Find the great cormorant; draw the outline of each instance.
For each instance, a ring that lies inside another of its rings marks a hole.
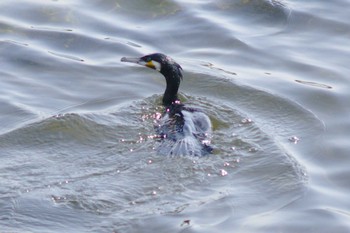
[[[162,100],[165,110],[159,125],[156,129],[158,136],[162,139],[162,143],[158,149],[159,154],[174,155],[189,155],[200,156],[208,154],[212,152],[212,148],[210,146],[211,128],[211,123],[209,117],[199,110],[192,108],[188,108],[181,103],[178,97],[178,91],[180,83],[183,78],[181,66],[168,56],[160,53],[155,53],[137,58],[123,57],[120,61],[134,63],[151,68],[160,72],[166,78],[166,88]]]

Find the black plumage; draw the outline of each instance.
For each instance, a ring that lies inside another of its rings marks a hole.
[[[210,146],[211,128],[211,123],[209,117],[199,110],[187,107],[181,103],[178,97],[178,89],[183,78],[181,66],[168,56],[159,53],[155,53],[138,58],[131,58],[123,57],[120,61],[134,63],[154,69],[160,72],[166,78],[166,88],[162,100],[165,110],[159,124],[156,128],[157,133],[162,140],[162,144],[158,149],[158,153],[169,155],[190,155],[201,156],[209,153],[213,150]]]

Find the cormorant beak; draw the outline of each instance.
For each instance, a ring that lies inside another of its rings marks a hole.
[[[143,62],[140,58],[128,57],[122,57],[121,60],[121,62],[127,62],[134,63],[142,65],[144,65],[139,63]]]
[[[138,64],[144,66],[160,71],[160,66],[158,62],[155,62],[151,60],[147,62],[141,59],[142,58],[126,57],[122,57],[121,60],[121,62],[126,62]]]

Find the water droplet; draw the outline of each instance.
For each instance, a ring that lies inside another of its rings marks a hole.
[[[152,160],[147,160],[149,161],[146,163],[151,164],[154,162]]]
[[[211,144],[211,141],[207,139],[206,140],[202,140],[202,144],[204,145],[208,145],[207,146]]]
[[[249,118],[245,118],[241,120],[241,123],[244,124],[252,123],[253,121]]]
[[[288,140],[293,143],[296,144],[301,140],[296,136],[293,136],[288,139]]]
[[[136,205],[136,202],[135,201],[131,201],[130,204],[131,205]]]
[[[257,152],[259,150],[257,148],[253,147],[251,149],[250,147],[248,151],[254,153],[252,152]]]
[[[229,162],[225,162],[224,165],[224,167],[230,166],[230,163]]]
[[[158,120],[161,118],[162,114],[158,112],[156,112],[154,117],[157,121]]]
[[[220,174],[221,176],[225,176],[229,174],[228,173],[226,170],[222,169],[220,169]]]

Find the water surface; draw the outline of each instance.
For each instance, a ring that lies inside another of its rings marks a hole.
[[[116,1],[109,0],[81,1],[45,1],[25,0],[20,3],[2,1],[0,23],[1,82],[0,93],[0,154],[1,158],[0,173],[0,230],[4,232],[265,232],[350,232],[348,195],[349,189],[349,156],[348,138],[350,130],[349,113],[349,89],[348,67],[350,26],[347,20],[349,3],[343,0],[329,2],[317,1],[236,0],[232,1]],[[212,142],[215,152],[208,157],[167,157],[158,155],[155,149],[160,142],[154,139],[154,116],[161,111],[161,99],[165,84],[163,77],[155,71],[121,63],[120,58],[124,56],[139,56],[153,52],[162,52],[174,58],[183,68],[185,77],[180,88],[181,99],[187,104],[202,109],[210,118],[214,127]]]

